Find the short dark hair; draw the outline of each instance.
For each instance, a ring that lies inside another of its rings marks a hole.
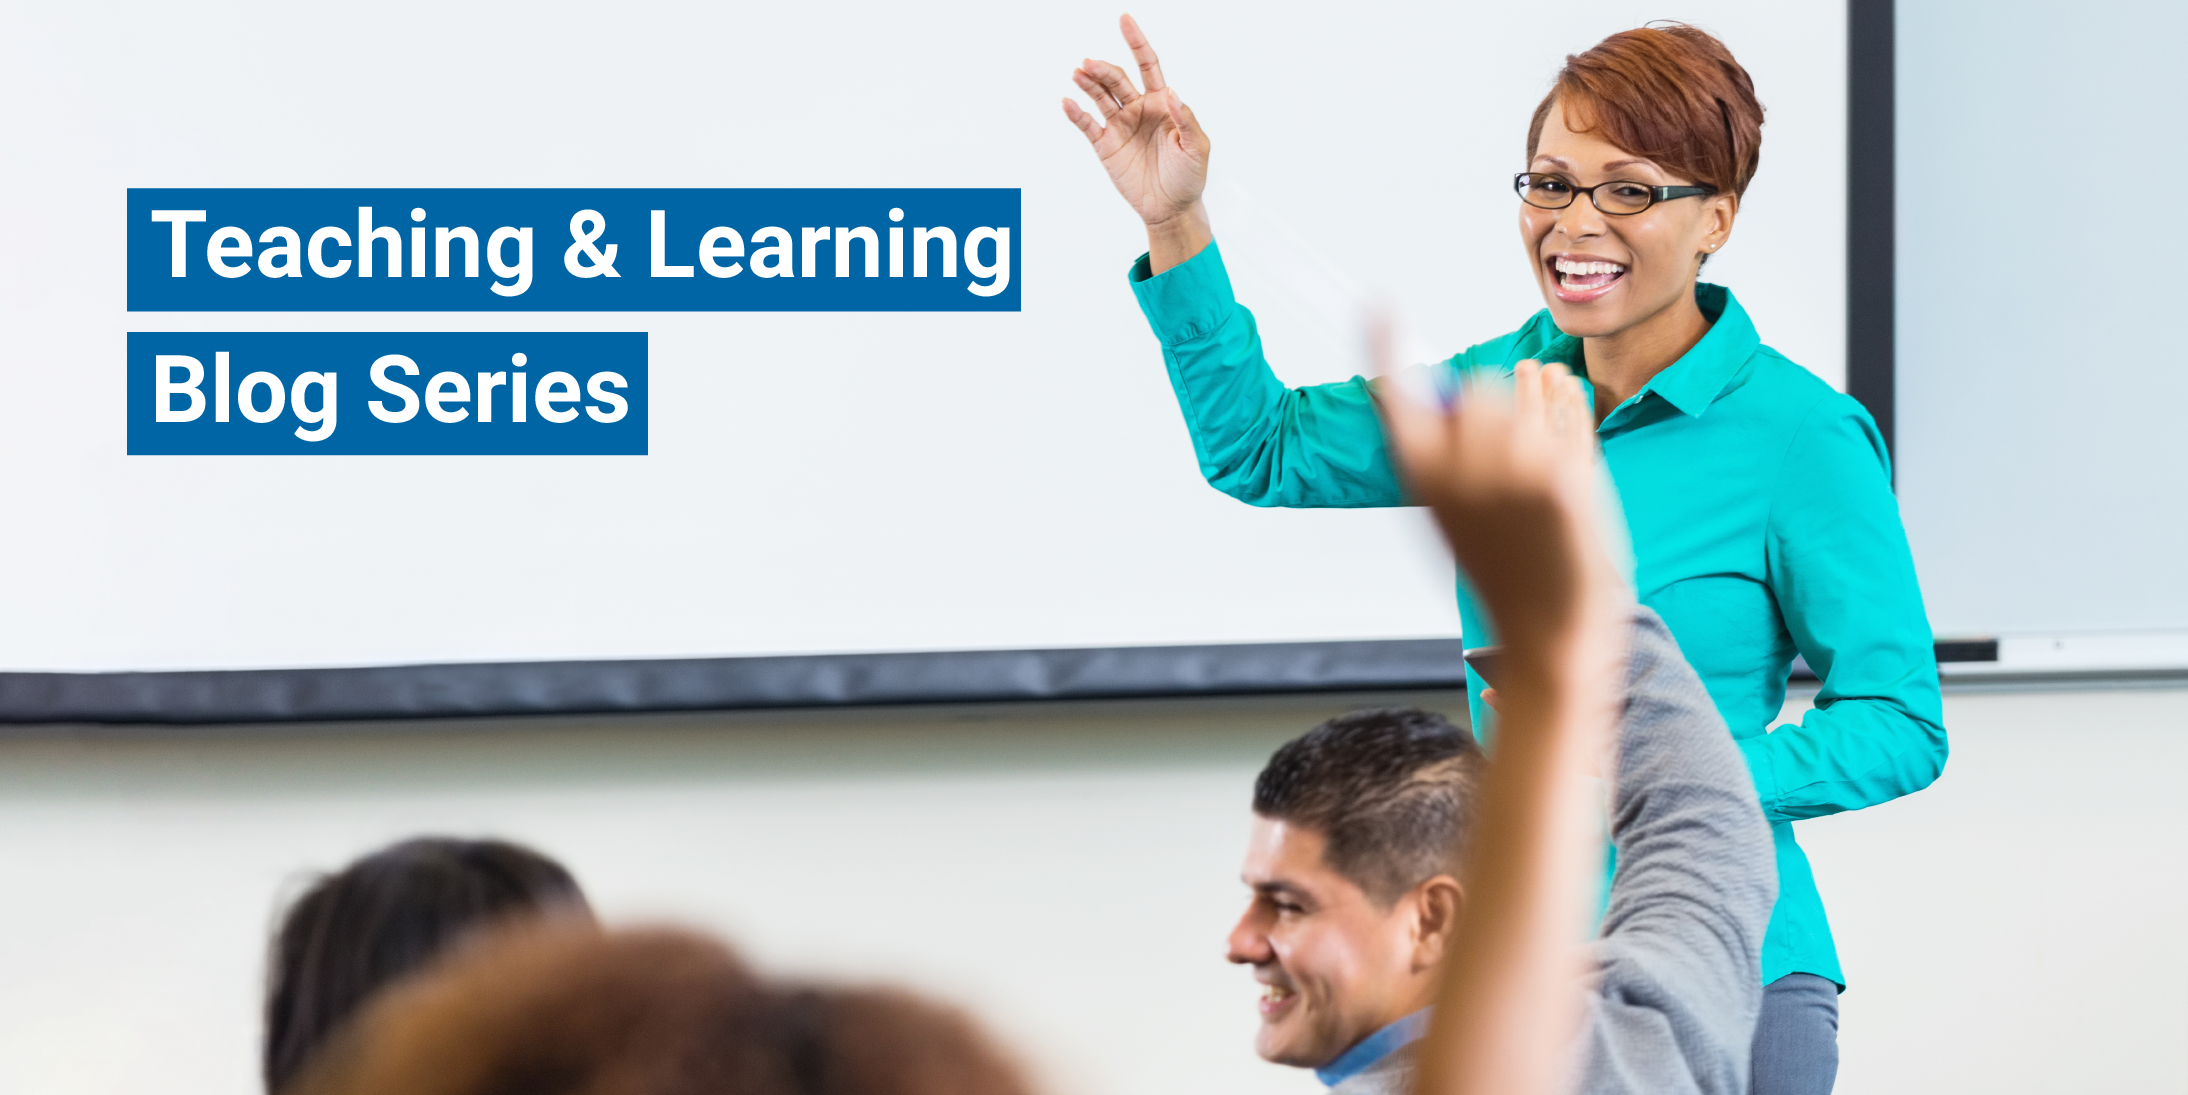
[[[1369,897],[1386,907],[1430,877],[1459,873],[1486,758],[1472,734],[1435,713],[1412,707],[1356,711],[1334,718],[1278,748],[1257,777],[1253,797],[1254,813],[1316,831],[1324,835],[1326,865],[1360,886]]]
[[[531,849],[503,841],[428,837],[404,841],[365,856],[318,881],[289,907],[273,940],[269,962],[263,1073],[268,1092],[280,1092],[328,1037],[378,989],[426,964],[462,937],[489,923],[557,909],[586,910],[586,902],[573,876],[557,862]]]

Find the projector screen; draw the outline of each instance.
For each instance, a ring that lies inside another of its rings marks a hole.
[[[1110,8],[947,2],[931,5],[326,6],[52,5],[10,14],[0,296],[7,602],[0,667],[12,671],[202,670],[1446,638],[1457,635],[1448,560],[1413,511],[1259,511],[1206,487],[1126,275],[1144,236],[1058,104],[1081,57],[1127,61]],[[1295,385],[1352,375],[1350,310],[1362,294],[1386,294],[1440,354],[1514,329],[1541,306],[1513,227],[1526,121],[1564,55],[1667,12],[1659,6],[1585,1],[1559,7],[1375,3],[1346,7],[1170,3],[1135,12],[1215,142],[1210,207],[1243,302],[1257,310],[1278,373]],[[1768,112],[1761,172],[1712,278],[1735,287],[1768,341],[1835,384],[1843,378],[1845,8],[1711,1],[1671,12],[1722,36],[1753,74]]]

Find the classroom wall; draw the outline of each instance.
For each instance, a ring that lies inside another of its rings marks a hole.
[[[1030,1057],[1054,1093],[1319,1092],[1310,1075],[1260,1064],[1250,1053],[1253,986],[1221,959],[1222,938],[1242,900],[1236,877],[1250,777],[1272,747],[1321,718],[1359,703],[1411,699],[1456,710],[1459,696],[1108,702],[1048,707],[713,715],[1,739],[0,751],[0,1091],[82,1095],[229,1095],[254,1091],[261,948],[278,904],[309,875],[392,838],[424,831],[501,835],[533,842],[570,862],[610,919],[681,919],[726,931],[772,970],[912,981],[974,1006]],[[2188,1003],[2174,989],[2188,973],[2188,896],[2172,839],[2188,810],[2168,784],[2188,763],[2188,690],[1950,695],[1954,757],[1940,785],[1902,804],[1803,825],[1854,982],[1845,1004],[1843,1092],[2178,1092],[2188,1085]]]
[[[2116,235],[2094,226],[2091,206],[2034,199],[2019,182],[2054,165],[2114,165],[2137,178],[2173,179],[2188,171],[2188,144],[2154,135],[2175,131],[2140,106],[2168,102],[2178,92],[2179,44],[2188,31],[2188,5],[2175,0],[1907,0],[1896,5],[1896,487],[1933,627],[1941,634],[2018,636],[2105,635],[2120,645],[2107,653],[2112,666],[2188,665],[2188,572],[2176,564],[2188,547],[2188,505],[2170,473],[2181,452],[2174,410],[2188,395],[2182,352],[2167,345],[2140,352],[2109,352],[2102,332],[2129,331],[2148,324],[2152,299],[2103,273],[2122,256]],[[2172,256],[2188,245],[2188,218],[2135,218],[2130,254]],[[2080,361],[2103,357],[2103,384],[2085,383]],[[2015,179],[2002,187],[1975,182],[1985,176]]]
[[[1952,757],[1941,780],[1924,793],[1872,809],[1799,826],[1824,893],[1850,985],[1841,999],[1843,1063],[1839,1090],[1850,1095],[1950,1093],[2188,1092],[2188,887],[2179,837],[2188,826],[2188,801],[2178,784],[2188,766],[2188,689],[1946,694]]]

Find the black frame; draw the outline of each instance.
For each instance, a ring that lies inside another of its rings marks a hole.
[[[0,724],[217,724],[1109,698],[1464,688],[1462,646],[1458,640],[1386,641],[655,660],[456,664],[353,668],[119,673],[0,673]],[[1894,8],[1892,0],[1848,0],[1847,387],[1874,417],[1889,448],[1894,440]],[[1996,660],[1995,643],[1984,650],[1945,650],[1946,660]]]
[[[1895,381],[1895,12],[1893,0],[1848,0],[1848,89],[1846,317],[1846,379],[1848,393],[1866,407],[1877,424],[1889,452],[1895,452]]]
[[[0,673],[0,723],[217,724],[786,708],[1331,692],[1367,692],[1465,689],[1461,643],[1454,639],[756,657],[453,664],[376,667],[105,673]]]

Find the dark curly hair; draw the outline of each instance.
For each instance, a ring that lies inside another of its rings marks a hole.
[[[963,1013],[905,992],[881,988],[819,986],[763,980],[721,942],[694,932],[664,928],[608,931],[568,921],[511,925],[377,998],[299,1077],[292,1095],[1030,1095],[1018,1065]]]
[[[281,1092],[327,1038],[383,986],[421,967],[482,926],[555,909],[586,913],[586,902],[573,876],[559,863],[531,849],[503,841],[428,837],[404,841],[367,855],[319,880],[289,907],[273,941],[269,964],[263,1073],[268,1092]]]

